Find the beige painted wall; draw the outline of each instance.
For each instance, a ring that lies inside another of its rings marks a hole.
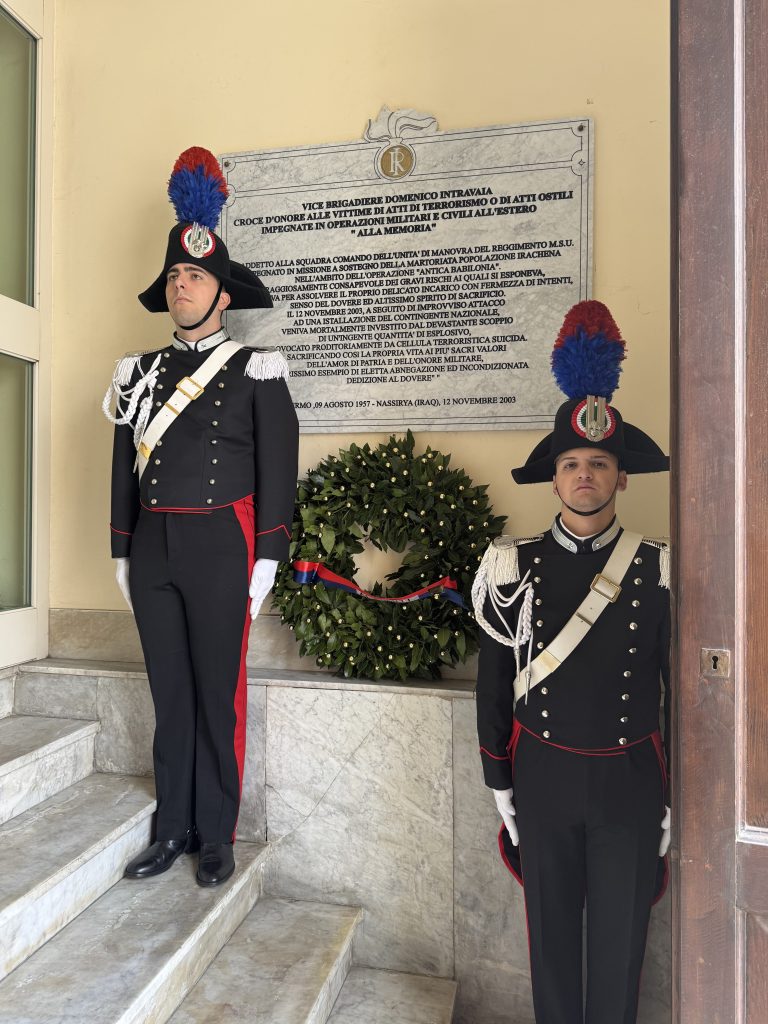
[[[167,343],[170,320],[144,312],[135,297],[159,271],[172,214],[163,190],[176,155],[191,144],[219,152],[357,139],[383,103],[432,112],[444,130],[567,116],[592,116],[596,127],[594,296],[609,304],[628,342],[629,356],[617,402],[626,418],[644,426],[664,445],[668,426],[668,4],[664,2],[469,0],[235,0],[219,5],[189,0],[182,5],[135,0],[127,6],[95,0],[57,0],[54,244],[52,523],[51,605],[57,607],[120,608],[108,552],[110,427],[98,409],[116,358],[124,352]],[[547,524],[555,507],[547,486],[515,488],[508,469],[521,462],[540,435],[529,431],[421,434],[418,439],[450,452],[477,482],[489,482],[496,510],[510,515],[509,529],[525,534]],[[657,535],[667,530],[667,478],[634,478],[621,504],[626,525]],[[353,435],[316,435],[302,440],[301,469],[354,439]]]

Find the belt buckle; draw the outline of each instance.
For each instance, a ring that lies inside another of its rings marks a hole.
[[[152,453],[152,449],[150,449],[142,440],[139,445],[139,453],[145,460],[149,460]]]
[[[616,602],[622,590],[621,586],[602,574],[598,573],[594,578],[590,586],[590,590],[612,603]],[[602,584],[608,589],[607,593],[600,588]]]
[[[204,387],[200,385],[190,377],[186,376],[176,384],[176,389],[180,391],[185,397],[192,401],[199,397],[204,391]],[[188,386],[189,390],[186,389],[185,385]]]

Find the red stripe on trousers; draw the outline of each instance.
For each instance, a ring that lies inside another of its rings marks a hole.
[[[250,598],[246,600],[245,619],[241,647],[241,654],[235,700],[236,721],[234,735],[234,746],[239,778],[240,796],[242,795],[247,724],[247,687],[246,660],[251,619],[250,614]],[[242,529],[247,549],[247,570],[249,584],[255,561],[255,513],[252,495],[233,503],[232,507]],[[236,829],[231,838],[234,843]]]
[[[666,758],[660,734],[658,730],[651,737],[659,765],[662,778],[662,790],[665,795],[668,781],[668,771],[666,763]],[[664,855],[664,871],[663,878],[658,895],[654,899],[652,905],[655,906],[661,899],[664,895],[667,889],[670,875],[669,866],[669,853]],[[662,804],[663,812],[667,811],[662,797]]]
[[[498,844],[502,860],[507,868],[520,885],[523,886],[523,878],[515,869],[507,857],[503,841],[503,835],[506,829],[506,826],[503,821],[498,834]],[[514,762],[517,748],[521,733],[521,726],[518,720],[514,718],[512,734],[508,746],[508,754],[509,760],[512,766],[513,777],[514,779]],[[521,856],[521,870],[522,868],[522,854]],[[529,950],[530,948],[530,934],[529,936]]]

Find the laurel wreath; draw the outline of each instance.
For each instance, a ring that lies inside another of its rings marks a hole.
[[[314,656],[318,665],[344,676],[373,679],[440,678],[440,666],[453,666],[477,651],[478,629],[471,611],[470,593],[472,581],[487,544],[501,533],[506,517],[494,517],[486,492],[488,485],[475,485],[463,469],[449,468],[450,456],[430,448],[415,454],[415,438],[409,430],[405,438],[393,437],[376,447],[354,445],[324,459],[298,483],[290,556],[278,574],[273,595],[282,619],[296,635],[301,655]],[[363,551],[366,541],[379,549],[405,552],[400,568],[386,576],[387,589],[377,581],[370,593],[390,597],[404,596],[450,576],[465,600],[466,609],[436,595],[403,603],[382,603],[318,583],[296,583],[293,572],[293,561],[322,562],[335,574],[352,580],[355,572],[354,556]]]

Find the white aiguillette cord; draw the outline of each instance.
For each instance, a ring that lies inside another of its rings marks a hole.
[[[582,641],[606,607],[617,600],[622,588],[618,581],[622,581],[643,539],[642,535],[625,531],[620,536],[612,553],[601,573],[596,575],[585,598],[558,634],[514,680],[514,691],[515,701],[528,694],[531,689],[537,686],[561,665]]]
[[[144,433],[138,446],[137,459],[139,479],[142,477],[157,442],[185,408],[202,394],[206,386],[233,355],[244,346],[240,343],[228,340],[218,345],[198,369],[192,377],[186,377],[177,383],[175,392],[152,420]]]

